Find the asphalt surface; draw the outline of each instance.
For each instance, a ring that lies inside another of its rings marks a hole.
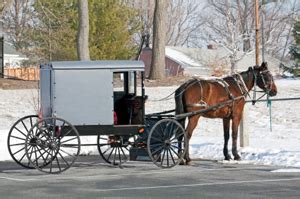
[[[73,167],[61,174],[55,175],[50,175],[42,173],[36,170],[23,169],[15,163],[10,161],[4,162],[0,162],[0,198],[57,198],[124,198],[232,198],[295,198],[300,199],[300,173],[294,172],[288,173],[272,172],[275,170],[283,168],[266,166],[250,165],[202,160],[194,161],[194,166],[179,166],[169,169],[162,169],[157,167],[151,162],[128,162],[121,168],[108,165],[102,162],[98,156],[86,156],[79,158]]]

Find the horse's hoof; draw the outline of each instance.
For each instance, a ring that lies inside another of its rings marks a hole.
[[[232,157],[229,155],[225,156],[225,159],[223,159],[229,161],[232,160]]]
[[[182,159],[182,161],[180,161],[179,165],[185,165],[185,163]]]
[[[192,161],[187,161],[186,164],[188,166],[193,166],[194,165]]]
[[[241,157],[239,155],[235,155],[234,160],[238,160],[237,161],[241,160]]]

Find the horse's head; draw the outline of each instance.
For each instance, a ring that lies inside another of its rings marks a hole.
[[[255,66],[254,69],[257,73],[256,74],[256,83],[258,86],[260,88],[270,95],[271,96],[275,96],[277,93],[277,88],[273,79],[273,77],[271,73],[268,69],[267,62],[264,62],[260,65],[262,66]]]

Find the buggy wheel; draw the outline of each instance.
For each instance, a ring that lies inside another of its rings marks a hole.
[[[186,152],[187,141],[187,137],[185,131],[179,122],[173,119],[163,119],[156,123],[152,128],[148,136],[147,145],[148,154],[155,165],[159,167],[166,168],[170,168],[180,163]]]
[[[108,163],[114,165],[120,165],[124,163],[129,160],[129,151],[134,141],[130,139],[134,139],[133,137],[127,136],[106,135],[98,135],[97,142],[98,150],[102,158]]]
[[[26,157],[25,143],[26,137],[29,132],[29,131],[38,120],[38,116],[36,115],[30,115],[22,118],[21,118],[14,123],[9,132],[7,142],[8,150],[13,160],[17,163],[23,167],[31,169],[35,168]]]
[[[68,169],[73,165],[77,158],[80,152],[80,139],[79,134],[75,127],[64,119],[53,117],[49,118],[46,118],[36,123],[29,131],[26,137],[25,146],[26,155],[30,163],[37,169],[43,172],[53,174],[62,172]]]

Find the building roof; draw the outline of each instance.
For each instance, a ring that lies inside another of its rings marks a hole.
[[[229,71],[230,69],[230,62],[229,55],[230,57],[230,52],[223,47],[217,47],[216,49],[200,48],[196,48],[176,47],[167,47],[166,49],[166,55],[168,50],[167,49],[171,49],[185,55],[187,58],[193,60],[198,65],[189,64],[189,66],[194,67],[202,66],[203,67],[208,67],[209,65],[216,64],[221,64],[225,65],[227,70]],[[243,55],[243,52],[238,52],[238,57],[242,57],[242,58],[237,64],[237,69],[238,71],[242,71],[247,70],[249,66],[254,66],[255,64],[255,54],[254,52],[249,54]],[[265,58],[265,59],[268,63],[268,68],[269,66],[270,71],[277,73],[279,69],[280,60],[277,59],[267,54],[266,53]]]
[[[196,67],[200,67],[201,65],[200,63],[195,60],[191,57],[180,51],[171,47],[168,47],[168,45],[165,49],[165,53],[167,57],[178,63],[184,67],[190,67],[188,66]]]
[[[144,69],[144,63],[141,61],[120,60],[104,60],[102,61],[68,61],[52,62],[48,65],[42,65],[41,67],[50,67],[55,70],[76,70],[95,69],[109,69],[113,71],[143,71]]]
[[[23,57],[23,58],[27,57],[25,55],[21,53],[16,51],[16,49],[12,46],[5,42],[4,43],[4,47],[3,45],[4,50],[4,54],[14,55],[18,55],[19,57]]]

